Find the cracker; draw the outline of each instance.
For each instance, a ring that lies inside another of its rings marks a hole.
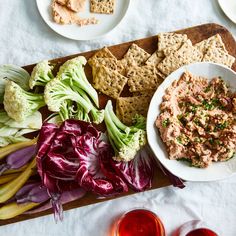
[[[125,75],[126,74],[126,70],[121,60],[117,60],[116,65],[117,63],[117,70],[120,74]]]
[[[235,62],[235,58],[234,57],[230,55],[221,48],[218,47],[217,42],[213,42],[209,47],[206,52],[204,56],[202,61],[208,61],[225,65],[231,68],[234,62]]]
[[[129,89],[130,92],[144,91],[147,90],[156,90],[156,89],[160,84],[163,80],[161,79],[157,73],[157,71],[155,65],[144,65],[146,66],[138,67],[133,67],[129,69],[127,73]]]
[[[133,43],[128,50],[121,61],[124,66],[124,67],[132,65],[137,66],[138,66],[144,63],[151,55],[137,45]]]
[[[142,96],[128,97],[121,97],[117,99],[116,108],[116,112],[123,123],[128,124],[132,124],[132,120],[135,116],[137,114],[143,115],[145,118],[147,115],[147,113],[151,99],[151,96],[147,96],[143,95]]]
[[[165,79],[166,77],[166,75],[162,73],[158,68],[157,70],[157,74],[160,78]]]
[[[183,44],[183,42],[179,42],[181,43],[177,43],[164,49],[163,48],[163,52],[164,56],[167,56],[176,51],[179,49],[180,49],[180,48]]]
[[[132,96],[136,97],[134,96],[147,96],[152,97],[154,94],[156,90],[147,90],[143,91],[134,92],[133,91]]]
[[[98,50],[88,61],[88,63],[91,67],[93,63],[94,58],[95,59],[100,58],[112,58],[116,59],[116,58],[110,51],[107,47],[102,48],[101,50]]]
[[[94,88],[107,95],[115,99],[119,97],[124,87],[127,82],[127,78],[120,74],[116,71],[111,70],[103,66],[101,66],[97,72],[95,77],[94,80]]]
[[[204,54],[207,52],[209,47],[214,43],[216,48],[219,48],[224,51],[227,52],[227,51],[220,35],[218,34],[217,34],[213,36],[194,45],[196,48]]]
[[[93,78],[95,78],[97,71],[101,66],[104,66],[109,69],[112,70],[116,71],[117,69],[117,59],[113,58],[96,58],[94,59],[90,62],[92,67],[92,70]]]
[[[182,43],[188,40],[188,38],[186,34],[167,33],[161,33],[159,34],[158,35],[158,51],[160,51],[164,50],[164,49],[174,45],[178,43]]]
[[[166,57],[162,62],[158,64],[158,68],[163,74],[168,75],[180,67],[191,63],[201,61],[201,60],[203,56],[201,52],[193,46],[190,40],[189,40],[183,44],[180,49]]]
[[[113,14],[115,5],[115,0],[90,0],[90,10],[92,13],[109,14]]]
[[[163,53],[162,53],[155,51],[147,60],[145,63],[147,65],[156,65],[160,63],[164,58],[164,57]]]

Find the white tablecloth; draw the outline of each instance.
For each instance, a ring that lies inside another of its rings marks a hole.
[[[0,0],[0,64],[11,63],[19,65],[31,64],[44,59],[50,59],[95,49],[103,46],[116,44],[156,34],[163,31],[171,31],[204,23],[215,22],[225,26],[236,36],[236,25],[229,21],[220,9],[217,0],[133,0],[132,5],[124,20],[114,31],[101,39],[82,42],[72,41],[54,33],[42,20],[37,10],[35,0]],[[0,227],[0,236],[51,236],[55,235],[60,236],[100,236],[109,235],[110,226],[116,217],[129,209],[137,207],[145,207],[157,213],[163,221],[168,235],[181,224],[192,219],[201,219],[214,225],[218,230],[219,235],[228,236],[236,236],[236,176],[223,181],[208,183],[188,183],[185,189],[177,189],[173,187],[168,187],[137,194],[65,212],[63,222],[55,224],[52,215],[10,225]]]

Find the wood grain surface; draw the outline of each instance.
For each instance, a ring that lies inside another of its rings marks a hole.
[[[222,26],[215,24],[209,24],[201,25],[190,28],[179,30],[175,32],[182,33],[186,33],[191,40],[193,44],[197,43],[216,34],[220,34],[222,38],[227,50],[232,56],[236,57],[236,44],[234,39],[231,33],[227,29]],[[113,54],[119,59],[125,54],[131,44],[135,43],[145,50],[151,54],[157,49],[157,36],[150,37],[108,47]],[[94,194],[88,193],[85,197],[79,200],[64,205],[64,210],[67,210],[75,208],[104,201],[111,200],[115,198],[98,199]],[[157,166],[155,169],[155,174],[152,189],[155,189],[170,185],[169,181]],[[0,225],[4,225],[21,221],[38,217],[45,215],[51,214],[53,210],[48,210],[41,213],[30,215],[23,215],[7,220],[0,220]],[[96,51],[85,52],[61,58],[51,60],[51,62],[56,64],[55,71],[56,72],[59,66],[67,60],[77,56],[82,55],[89,59]],[[108,98],[107,96],[103,95],[99,95],[100,103],[101,107],[104,107]],[[86,65],[85,69],[87,77],[91,80],[92,76],[90,67]],[[31,72],[34,66],[34,65],[23,66],[29,72]],[[134,192],[130,190],[128,193],[117,196],[116,198],[123,197],[127,195],[134,194]],[[41,110],[45,117],[50,113],[45,109]],[[232,69],[236,71],[236,63],[234,63]],[[105,127],[99,127],[103,129]]]

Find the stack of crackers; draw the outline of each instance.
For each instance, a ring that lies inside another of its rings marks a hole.
[[[158,49],[151,55],[141,48],[136,44],[132,44],[121,60],[119,60],[113,55],[109,49],[105,47],[97,52],[89,59],[88,63],[92,67],[93,79],[93,85],[97,90],[110,97],[116,99],[116,112],[120,119],[126,124],[132,124],[133,119],[136,114],[146,116],[151,98],[157,88],[168,75],[180,67],[194,62],[207,61],[223,64],[230,67],[234,64],[235,58],[228,53],[219,34],[213,36],[194,45],[192,43],[185,34],[169,33],[162,33],[158,35]],[[128,87],[130,96],[126,97],[121,97],[122,92],[126,86]]]

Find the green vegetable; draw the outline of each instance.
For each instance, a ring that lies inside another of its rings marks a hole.
[[[97,107],[99,107],[98,95],[96,91],[89,82],[86,77],[83,66],[85,65],[87,61],[86,61],[85,57],[81,56],[77,57],[67,61],[61,66],[57,75],[57,77],[61,80],[69,80],[73,86],[74,86],[81,89],[85,91],[89,97],[90,97]]]
[[[109,139],[111,144],[112,145],[115,152],[115,157],[113,158],[121,162],[121,160],[128,161],[132,160],[140,149],[140,148],[146,144],[146,132],[142,129],[139,128],[141,124],[140,123],[136,125],[128,127],[120,121],[114,113],[111,101],[109,100],[105,108],[105,122]]]
[[[6,111],[9,117],[10,117],[18,122],[24,121],[27,117],[31,115],[35,112],[40,108],[44,106],[45,104],[43,97],[43,95],[39,94],[35,94],[28,92],[23,89],[18,85],[15,83],[11,81],[7,81],[6,84],[5,88],[4,101],[4,108]]]
[[[70,100],[75,102],[79,104],[85,111],[87,114],[92,108],[92,107],[75,89],[74,91],[74,87],[72,88],[70,80],[62,80],[57,77],[48,82],[45,88],[44,93],[45,101],[47,105],[49,110],[55,112],[60,112],[62,106],[63,106],[64,110],[67,105],[64,101]]]
[[[45,86],[50,80],[54,78],[53,74],[52,73],[52,66],[50,66],[47,60],[45,60],[40,62],[33,68],[31,75],[31,76],[29,80],[29,85],[32,90],[35,86]]]
[[[0,147],[8,145],[10,143],[14,143],[29,140],[21,136],[27,133],[33,132],[40,129],[42,124],[42,117],[41,113],[37,111],[23,121],[21,122],[17,122],[8,116],[6,112],[1,110],[0,111]]]
[[[90,122],[90,114],[92,119],[92,120],[96,125],[102,122],[104,118],[104,110],[98,110],[92,102],[90,98],[98,105],[98,96],[96,91],[89,83],[85,75],[83,66],[86,62],[85,57],[78,57],[64,63],[59,70],[57,77],[48,82],[45,88],[44,95],[45,93],[45,101],[48,106],[49,110],[54,112],[58,112],[62,120],[73,118]]]
[[[40,203],[29,202],[29,203],[22,204],[18,204],[15,202],[2,206],[0,209],[0,220],[3,220],[10,219],[19,215],[39,205]]]
[[[11,144],[15,144],[21,142],[26,142],[30,140],[31,139],[26,138],[22,136],[16,136],[18,137],[12,136],[7,136],[3,137],[0,137],[0,148],[3,147],[4,147]]]
[[[24,90],[28,91],[29,89],[29,80],[30,76],[28,72],[22,68],[14,65],[0,65],[0,103],[4,102],[3,101],[4,93],[5,89],[5,85],[8,80],[13,81],[23,88]]]

